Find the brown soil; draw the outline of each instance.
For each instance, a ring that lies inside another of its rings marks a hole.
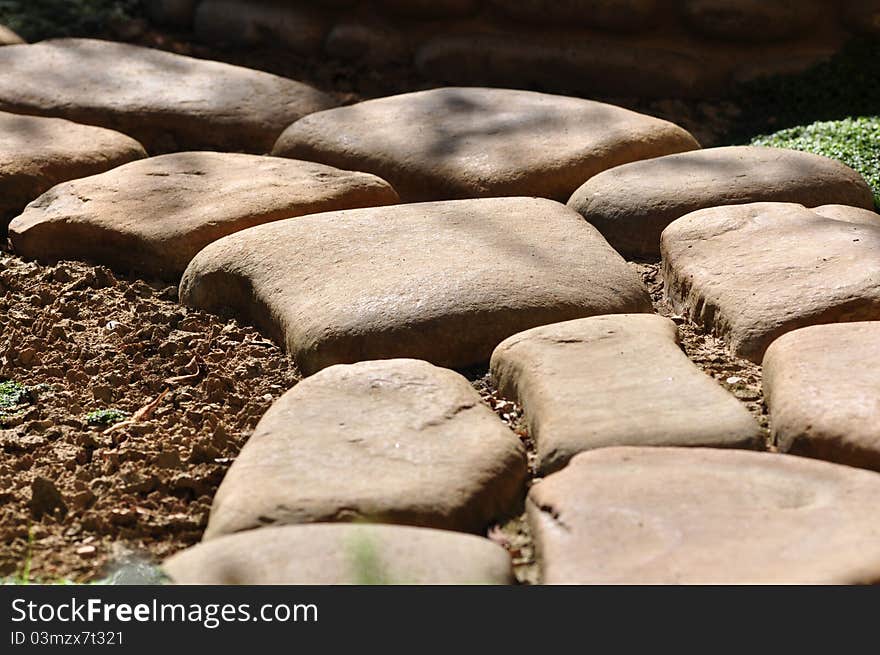
[[[299,378],[292,361],[254,330],[176,304],[176,288],[117,278],[105,268],[67,262],[46,268],[0,253],[0,381],[14,380],[28,387],[31,398],[0,415],[0,506],[0,575],[20,575],[29,562],[31,578],[89,580],[101,576],[121,547],[155,561],[199,541],[217,484],[264,411]],[[106,433],[107,426],[90,424],[85,415],[96,410],[114,408],[133,414],[167,390],[151,417]]]

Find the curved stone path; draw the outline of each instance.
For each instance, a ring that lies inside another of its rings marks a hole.
[[[168,560],[165,570],[182,583],[508,583],[514,580],[496,523],[527,508],[543,582],[876,582],[880,576],[880,474],[817,459],[879,469],[880,382],[876,375],[880,289],[880,216],[870,210],[868,187],[856,173],[830,160],[781,150],[722,148],[703,151],[685,130],[664,121],[587,100],[505,89],[436,89],[332,109],[333,99],[300,83],[245,69],[124,45],[82,39],[0,47],[0,215],[9,214],[12,248],[24,258],[84,258],[144,276],[178,281],[181,302],[251,322],[285,347],[308,377],[272,405],[216,495],[204,543]],[[676,324],[689,320],[718,335],[735,355],[765,363],[772,444],[734,395],[700,371],[679,347]],[[658,256],[673,319],[653,316],[650,297],[624,256]],[[510,423],[523,412],[526,427],[513,434],[454,368],[487,365],[500,391],[492,407]],[[530,471],[542,475],[524,501]],[[790,451],[810,458],[745,449]]]

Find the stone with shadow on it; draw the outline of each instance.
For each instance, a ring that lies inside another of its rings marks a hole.
[[[317,161],[342,168],[371,172],[391,182],[405,202],[500,196],[539,196],[565,201],[580,184],[602,170],[631,161],[699,148],[695,139],[683,129],[665,121],[606,104],[576,98],[505,89],[471,88],[440,88],[362,102],[358,104],[317,113],[294,123],[282,134],[273,150],[274,155]]]
[[[61,117],[82,123],[115,129],[138,139],[151,153],[198,149],[266,152],[287,125],[312,112],[326,109],[336,104],[329,96],[305,84],[263,72],[218,62],[198,59],[134,45],[90,39],[59,39],[0,48],[0,109],[17,113]]]
[[[94,261],[116,270],[176,281],[194,256],[208,244],[234,232],[265,223],[320,212],[397,203],[397,195],[387,183],[373,175],[341,170],[310,162],[237,153],[187,152],[153,157],[122,166],[102,174],[57,185],[32,203],[10,225],[11,239],[17,254],[43,261],[74,259]]]
[[[789,202],[811,207],[835,203],[870,209],[874,206],[871,188],[858,173],[842,163],[815,154],[786,149],[751,146],[733,146],[707,149],[649,159],[612,168],[587,180],[569,199],[568,205],[580,213],[605,236],[616,250],[627,257],[656,257],[659,253],[661,232],[673,221],[695,210],[720,206],[756,202]]]
[[[691,213],[671,223],[660,236],[665,294],[677,311],[724,338],[733,354],[759,363],[771,342],[788,331],[816,324],[880,319],[880,215],[865,209],[835,205],[809,209],[794,203],[756,203],[706,209]]]
[[[6,222],[29,203],[55,185],[68,180],[94,175],[147,156],[141,144],[126,135],[107,129],[73,123],[62,119],[29,116],[0,112],[0,231],[5,234]]]
[[[523,408],[530,435],[537,445],[537,471],[545,475],[565,466],[572,457],[582,451],[611,446],[688,446],[761,448],[765,443],[759,426],[742,403],[694,365],[679,347],[676,325],[668,318],[647,314],[621,314],[580,319],[538,327],[510,337],[496,348],[491,359],[491,373],[501,394],[518,402]]]
[[[880,469],[880,321],[859,322],[812,326],[787,333],[772,343],[765,355],[763,363],[763,383],[765,399],[770,412],[772,433],[781,451],[865,468]]]
[[[391,525],[314,524],[262,528],[203,542],[166,560],[162,568],[176,584],[217,585],[472,584],[504,585],[513,583],[510,556],[501,546],[477,536],[427,528]]]
[[[526,475],[525,451],[519,439],[492,413],[463,375],[417,360],[395,359],[334,366],[300,382],[272,405],[227,473],[214,499],[204,539],[267,525],[365,521],[480,532],[492,522],[509,516],[521,501]]]
[[[193,258],[182,279],[179,296],[184,304],[249,321],[286,348],[306,375],[333,364],[397,357],[413,357],[456,369],[487,362],[495,346],[508,336],[539,325],[599,314],[651,312],[650,298],[633,270],[579,214],[554,201],[532,198],[495,198],[400,205],[326,213],[255,227],[212,243]]]
[[[790,455],[733,450],[693,448],[605,448],[576,455],[565,469],[534,484],[527,503],[528,519],[535,539],[542,582],[552,584],[877,584],[880,572],[880,474]]]

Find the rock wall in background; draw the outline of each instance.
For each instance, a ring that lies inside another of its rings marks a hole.
[[[722,94],[731,84],[768,74],[795,72],[833,54],[853,35],[880,35],[880,0],[286,0],[150,0],[153,18],[179,27],[192,27],[201,39],[213,43],[244,46],[274,44],[301,54],[320,54],[374,64],[396,61],[412,62],[425,77],[450,84],[510,86],[602,96],[683,97]]]

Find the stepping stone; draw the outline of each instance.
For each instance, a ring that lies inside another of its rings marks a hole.
[[[163,567],[168,576],[177,584],[235,585],[448,584],[486,584],[505,585],[514,583],[509,555],[501,546],[477,536],[432,529],[390,525],[319,524],[261,528],[204,542],[166,560]]]
[[[93,175],[147,156],[143,148],[137,141],[117,132],[97,127],[81,125],[62,119],[23,116],[0,111],[0,232],[5,235],[7,221],[33,200],[53,186],[66,180]]]
[[[322,162],[342,168],[367,171],[387,179],[406,202],[497,196],[533,195],[565,201],[584,180],[608,168],[628,162],[698,148],[698,144],[688,132],[668,122],[609,105],[581,99],[516,90],[479,88],[443,88],[383,98],[322,112],[292,124],[280,137],[272,154]]]
[[[763,384],[766,401],[770,410],[772,431],[780,450],[865,468],[880,469],[880,322],[873,321],[814,326],[793,331],[777,339],[767,350],[763,364]]]
[[[17,254],[38,260],[83,259],[94,261],[124,272],[135,272],[176,282],[192,258],[208,244],[224,236],[262,223],[314,213],[349,208],[393,204],[399,199],[387,182],[369,174],[338,170],[321,164],[286,159],[234,153],[188,152],[145,159],[90,178],[72,181],[55,187],[32,204],[9,225],[13,244]]]
[[[517,401],[524,409],[530,432],[537,445],[537,463],[540,474],[545,475],[565,466],[572,457],[581,451],[609,446],[698,446],[760,448],[765,444],[759,427],[743,404],[693,364],[678,346],[677,329],[673,321],[656,315],[626,314],[579,319],[535,328],[508,338],[495,349],[491,363],[492,375],[502,395]]]
[[[526,474],[525,450],[516,436],[501,423],[463,376],[418,360],[384,360],[332,367],[299,383],[271,406],[229,470],[214,499],[205,539],[267,525],[330,522],[381,522],[474,532],[484,530],[492,521],[509,515],[520,501]]]
[[[19,35],[4,25],[0,24],[0,46],[15,45],[24,44],[25,42]]]
[[[628,257],[658,257],[661,232],[673,221],[693,211],[718,206],[766,201],[798,203],[810,207],[835,203],[871,209],[873,205],[872,191],[860,175],[842,163],[814,154],[785,149],[750,146],[735,146],[694,151],[630,163],[603,172],[585,182],[570,198],[568,205],[580,213],[604,235],[618,252]]]
[[[606,448],[577,455],[565,469],[533,485],[527,504],[528,519],[536,544],[542,580],[545,584],[871,584],[880,582],[880,474],[794,456],[733,450],[677,448]]]
[[[635,273],[601,236],[573,210],[546,199],[502,198],[416,204],[325,213],[253,228],[213,243],[195,257],[183,276],[179,295],[184,304],[218,313],[235,315],[255,325],[288,349],[306,375],[333,364],[396,357],[411,357],[454,368],[487,362],[495,346],[508,336],[538,325],[598,314],[651,311],[650,299]]]
[[[724,338],[733,354],[760,363],[768,344],[787,331],[814,324],[880,319],[880,215],[859,208],[825,207],[809,210],[800,205],[783,203],[759,203],[700,210],[674,221],[662,234],[661,245],[665,290],[675,309]]]
[[[121,43],[87,39],[60,39],[29,45],[0,48],[0,109],[17,113],[63,117],[83,123],[112,128],[135,137],[152,152],[191,149],[222,149],[261,153],[267,151],[285,127],[308,113],[325,109],[335,104],[330,97],[304,84],[262,72]]]

